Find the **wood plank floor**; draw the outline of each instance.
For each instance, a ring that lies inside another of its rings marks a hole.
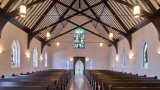
[[[84,75],[76,75],[74,76],[73,76],[66,90],[92,90],[90,85],[88,81]]]

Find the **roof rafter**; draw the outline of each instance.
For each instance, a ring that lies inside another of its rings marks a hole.
[[[65,32],[52,38],[48,40],[43,42],[41,46],[41,53],[43,50],[44,46],[50,42],[50,41],[55,39],[68,33],[74,30],[79,27],[81,27],[93,21],[91,20],[89,21],[84,23],[80,25],[79,25],[76,27]]]
[[[90,10],[96,18],[96,19],[100,20],[100,19],[93,10],[92,7]],[[102,26],[109,35],[109,30],[103,25]],[[90,5],[86,2],[88,1],[84,0],[84,3],[88,6],[86,7],[90,7]],[[115,38],[112,39],[115,41]],[[104,7],[105,7],[105,6],[104,5]],[[98,25],[98,22],[97,23]]]
[[[109,39],[102,36],[90,30],[85,28],[82,26],[80,26],[81,28],[95,35],[108,41],[109,42],[116,48],[117,44],[118,43],[113,42],[115,41],[109,40]],[[72,23],[72,24],[77,26],[78,28],[79,26],[79,25],[69,20],[66,20],[71,23]],[[116,51],[117,53],[117,48]]]
[[[115,16],[114,16],[123,28],[127,33],[128,31],[128,30],[124,23],[123,23],[119,17]],[[102,0],[107,8],[110,10],[113,15],[116,15],[115,11],[110,7],[112,6],[109,6],[106,0]]]
[[[41,29],[40,29],[33,33],[35,35],[46,29],[50,27],[58,24],[71,18],[75,16],[88,10],[91,8],[92,8],[104,2],[100,2],[98,3],[93,5],[89,8],[87,8],[81,11],[79,11],[76,13],[65,18],[63,18],[63,19],[56,22],[45,27]],[[70,8],[71,8],[71,6],[67,6]],[[59,1],[58,0],[58,2],[59,2]],[[60,3],[61,3],[61,2],[60,1]]]
[[[71,7],[70,7],[67,5],[60,2],[57,2],[62,5],[75,11],[80,14],[84,15],[84,16],[93,20],[103,25],[110,27],[112,27],[113,30],[114,28],[114,30],[119,32],[123,35],[127,34],[126,33],[118,29],[107,24],[103,22],[102,21],[95,18],[89,16],[85,14],[81,11],[79,11]],[[87,7],[90,9],[91,9],[91,7]]]

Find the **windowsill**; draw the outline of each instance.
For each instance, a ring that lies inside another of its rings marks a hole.
[[[13,68],[21,68],[19,67],[10,67]]]

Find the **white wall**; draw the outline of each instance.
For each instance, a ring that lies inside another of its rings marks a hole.
[[[0,53],[0,75],[10,75],[14,73],[14,74],[18,74],[22,72],[23,73],[39,70],[43,70],[48,69],[48,67],[44,67],[44,61],[42,60],[43,61],[38,60],[38,67],[34,68],[32,63],[33,61],[33,51],[34,47],[37,47],[38,51],[38,58],[41,54],[41,42],[34,38],[31,42],[29,50],[27,48],[27,33],[26,33],[18,28],[12,24],[8,22],[3,29],[2,34],[2,36],[0,40],[0,49],[4,52]],[[17,39],[19,41],[20,47],[20,67],[18,68],[11,68],[11,46],[14,39]],[[46,45],[43,51],[44,53],[46,50],[49,55],[49,49],[48,51],[49,47],[47,46]],[[27,60],[26,54],[30,54],[30,58],[28,59]],[[44,55],[43,56],[44,58]]]
[[[50,61],[51,59],[50,65],[51,67],[49,68],[58,69],[66,69],[66,60],[74,57],[75,56],[83,56],[93,60],[93,69],[108,69],[109,66],[108,61],[108,55],[109,47],[104,43],[104,46],[101,48],[97,42],[104,42],[102,39],[92,34],[85,34],[85,49],[74,49],[74,37],[73,33],[75,32],[71,32],[70,34],[67,34],[60,37],[56,39],[54,43],[51,45],[50,50]],[[80,25],[88,21],[88,19],[82,16],[78,16],[74,17],[70,20]],[[75,26],[69,23],[68,23],[61,33],[62,33],[71,29],[75,27]],[[91,30],[96,33],[98,33],[97,32],[90,22],[89,24],[88,24],[84,26],[84,27]],[[56,41],[61,41],[59,47],[56,46]],[[73,66],[73,61],[71,61],[70,69],[71,68],[72,70]],[[86,60],[86,67],[88,70],[88,63]],[[84,32],[87,33],[89,32]],[[91,43],[88,43],[89,42]]]
[[[118,54],[117,56],[114,46],[110,47],[110,51],[109,64],[110,62],[109,68],[113,70],[126,72],[130,73],[131,72],[136,74],[137,73],[141,75],[147,74],[145,75],[150,76],[158,76],[160,79],[160,69],[159,71],[160,65],[160,55],[156,52],[160,52],[160,43],[158,39],[158,35],[156,29],[153,25],[154,24],[150,23],[133,34],[132,35],[132,50],[130,50],[128,41],[125,39],[124,39],[119,42],[118,43]],[[147,41],[146,42],[148,46],[148,69],[146,69],[142,68],[142,43],[143,41]],[[122,68],[122,53],[123,47],[126,51],[127,55],[127,63],[126,68]],[[114,57],[115,57],[114,61],[115,63],[114,67],[111,67],[111,53],[114,52]],[[129,55],[130,55],[133,54],[133,58],[131,59],[129,59]],[[118,55],[119,59],[120,60],[115,60]]]

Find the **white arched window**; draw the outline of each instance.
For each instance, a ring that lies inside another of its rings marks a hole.
[[[69,69],[70,67],[70,61],[68,60],[66,60],[66,68]]]
[[[122,58],[123,62],[123,68],[127,67],[126,66],[126,52],[127,51],[123,50],[123,54]]]
[[[112,51],[111,60],[111,67],[114,67],[114,55]]]
[[[11,66],[12,68],[19,67],[20,67],[20,48],[19,43],[17,39],[13,40],[11,48]]]
[[[89,68],[93,68],[93,60],[91,58],[89,61]]]
[[[33,56],[33,67],[37,67],[38,65],[38,54],[36,46],[34,49]]]
[[[143,65],[143,68],[148,68],[148,47],[145,41],[143,48],[143,63],[142,61]]]
[[[47,53],[46,51],[44,57],[45,58],[44,61],[44,65],[46,68],[48,64],[47,63],[48,60]]]

